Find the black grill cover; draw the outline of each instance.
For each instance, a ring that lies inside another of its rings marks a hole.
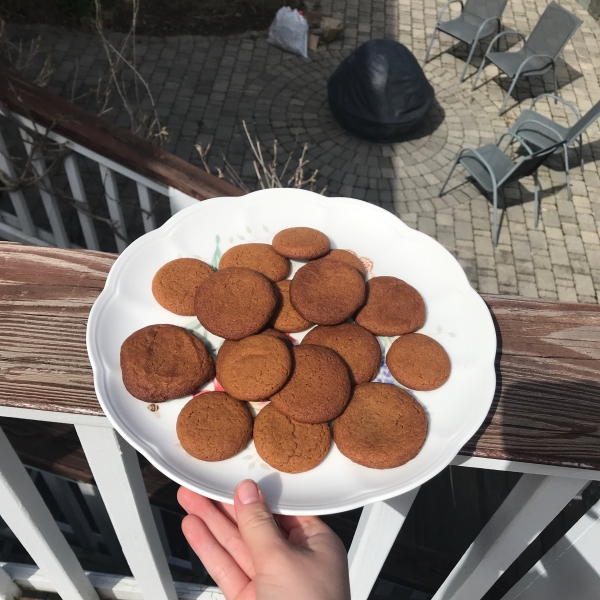
[[[331,111],[342,126],[362,137],[373,141],[384,142],[398,141],[423,120],[434,99],[434,91],[413,54],[403,45],[392,40],[370,40],[359,47],[340,64],[328,80],[328,95]]]

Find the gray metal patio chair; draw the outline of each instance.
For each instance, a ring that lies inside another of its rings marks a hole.
[[[512,81],[498,114],[502,114],[505,106],[520,76],[529,77],[535,75],[543,75],[552,68],[554,79],[554,94],[557,94],[556,60],[583,21],[559,5],[555,2],[551,2],[546,8],[528,38],[522,33],[505,31],[495,36],[490,43],[479,68],[472,86],[473,91],[487,60],[491,62],[512,79]],[[524,43],[522,48],[516,51],[496,52],[491,51],[500,38],[512,34],[518,35]]]
[[[530,108],[524,110],[509,131],[518,135],[526,141],[529,146],[537,150],[549,147],[563,140],[554,153],[563,153],[566,175],[566,179],[569,198],[572,198],[569,170],[568,147],[578,139],[579,145],[579,156],[583,170],[582,141],[582,134],[590,125],[600,117],[600,101],[595,104],[582,118],[576,107],[567,101],[552,94],[543,94],[534,99]],[[577,120],[570,128],[557,123],[533,110],[537,102],[543,97],[551,97],[567,106],[574,114]]]
[[[471,46],[467,60],[459,81],[463,81],[472,58],[476,46],[479,41],[501,30],[500,19],[508,0],[468,0],[463,4],[463,0],[449,0],[439,13],[436,25],[432,33],[425,57],[424,64],[428,62],[429,56],[437,31],[443,32]],[[443,16],[450,5],[458,1],[462,7],[460,16],[454,19],[442,21]]]
[[[562,141],[551,146],[534,152],[523,138],[517,134],[507,132],[501,136],[497,144],[488,144],[477,149],[465,148],[457,156],[447,177],[439,192],[439,197],[443,195],[446,186],[454,170],[459,163],[467,170],[474,179],[487,193],[491,193],[493,197],[493,241],[494,247],[498,242],[499,227],[497,214],[498,202],[498,190],[508,184],[532,175],[534,179],[534,212],[535,224],[537,228],[539,217],[539,181],[537,175],[537,169],[555,150]],[[515,162],[505,152],[513,141],[518,141],[527,152],[527,155]],[[504,151],[500,149],[501,142],[508,136],[509,140]]]

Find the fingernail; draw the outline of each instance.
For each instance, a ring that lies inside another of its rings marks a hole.
[[[236,492],[237,496],[241,503],[245,505],[259,501],[259,491],[258,487],[254,481],[250,480],[243,480],[238,486]]]

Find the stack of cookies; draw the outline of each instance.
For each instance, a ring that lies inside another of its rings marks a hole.
[[[258,454],[271,466],[286,473],[300,473],[316,467],[328,454],[333,437],[341,453],[360,465],[380,469],[397,467],[416,456],[424,443],[429,423],[421,404],[403,388],[392,384],[373,382],[381,365],[381,346],[376,336],[398,336],[385,357],[390,372],[403,386],[415,390],[431,390],[443,385],[450,375],[450,362],[445,351],[435,340],[416,332],[426,320],[425,302],[416,289],[396,277],[374,277],[365,283],[367,272],[360,259],[351,251],[331,249],[328,237],[315,229],[300,227],[280,231],[270,244],[255,243],[238,245],[224,253],[216,270],[198,259],[184,258],[168,262],[154,275],[152,293],[159,304],[176,315],[195,315],[206,330],[224,339],[215,360],[202,341],[191,332],[172,325],[151,325],[132,334],[121,347],[121,363],[124,385],[133,396],[147,402],[161,402],[191,394],[215,377],[223,392],[205,392],[195,395],[178,414],[177,434],[183,448],[197,459],[209,461],[225,460],[241,451],[253,436]],[[253,419],[248,403],[270,401]],[[300,344],[294,345],[288,334],[308,331]],[[291,269],[290,259],[306,263],[288,280]]]

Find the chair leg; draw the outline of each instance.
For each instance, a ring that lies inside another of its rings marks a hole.
[[[433,45],[437,31],[437,27],[435,27],[433,31],[429,42],[424,61],[424,65],[428,62],[429,58],[429,55]]]
[[[497,247],[499,234],[498,215],[498,189],[494,187],[493,194],[493,245]]]
[[[568,194],[569,199],[572,201],[572,194],[570,181],[569,168],[568,151],[567,144],[563,144],[564,163],[565,167],[566,179]]]
[[[472,91],[475,90],[476,85],[480,75],[484,67],[485,63],[487,57],[484,55],[480,66],[477,72],[474,80],[472,86]]]
[[[517,76],[516,75],[513,79],[508,91],[506,94],[502,104],[498,113],[499,117],[503,112],[506,104],[516,84],[517,80]]]
[[[537,229],[539,220],[539,181],[537,171],[533,174],[534,180],[534,225]]]
[[[447,177],[444,182],[439,192],[438,197],[442,196],[445,188],[450,179],[452,174],[458,163],[460,159],[460,153],[455,160],[449,172]]]
[[[479,40],[475,39],[472,45],[467,59],[460,78],[459,81],[461,83],[463,82],[474,53],[475,48]]]
[[[584,171],[584,162],[582,144],[582,135],[580,135],[579,138],[579,155],[581,166],[581,170],[583,174]]]
[[[556,105],[558,101],[556,97],[558,93],[557,80],[556,66],[553,62],[553,74],[554,90],[554,94],[555,96],[554,101],[555,105]]]

